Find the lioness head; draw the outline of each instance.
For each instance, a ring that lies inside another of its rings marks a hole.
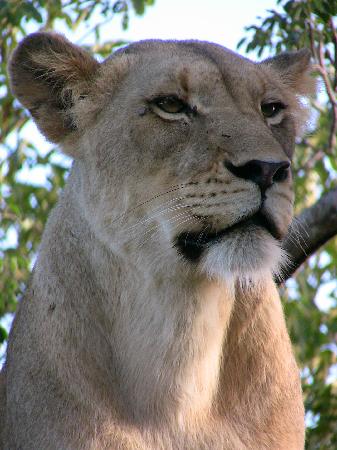
[[[306,118],[302,97],[311,93],[313,86],[309,73],[309,52],[305,50],[283,54],[256,64],[216,44],[194,41],[145,41],[128,46],[101,63],[59,35],[48,33],[36,33],[26,38],[14,53],[10,66],[13,92],[30,111],[38,126],[48,139],[61,145],[65,152],[74,157],[73,186],[83,213],[96,236],[115,252],[137,258],[151,257],[155,267],[175,262],[182,267],[216,276],[241,275],[276,271],[281,261],[280,242],[291,222],[293,202],[291,164],[295,140]]]

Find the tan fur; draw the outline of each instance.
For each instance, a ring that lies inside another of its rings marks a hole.
[[[59,35],[42,33],[28,36],[14,53],[10,66],[13,92],[29,108],[42,132],[76,159],[63,194],[49,218],[29,287],[19,308],[9,340],[8,353],[0,389],[2,450],[114,449],[187,450],[253,449],[296,450],[304,448],[304,415],[298,370],[293,356],[273,276],[285,261],[278,241],[263,227],[250,225],[233,229],[204,251],[198,261],[188,261],[174,245],[181,232],[200,233],[226,229],[259,211],[262,193],[254,182],[235,176],[226,168],[225,160],[239,167],[252,159],[274,162],[291,159],[295,136],[305,119],[299,96],[312,92],[308,54],[305,50],[255,64],[219,46],[196,41],[176,42],[149,41],[131,45],[100,64]],[[281,236],[286,233],[292,214],[293,196],[290,177],[269,187],[263,209],[273,219]],[[193,106],[193,114],[168,115],[150,102],[158,95],[176,95]],[[287,106],[280,119],[267,120],[261,115],[260,103],[264,101],[283,101]]]

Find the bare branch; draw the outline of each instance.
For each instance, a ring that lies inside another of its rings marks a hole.
[[[337,102],[336,97],[333,86],[325,66],[324,59],[324,46],[321,38],[319,42],[318,60],[319,62],[318,69],[323,79],[326,89],[329,100],[331,104],[332,109],[331,114],[332,114],[330,130],[329,135],[328,147],[327,152],[331,154],[336,146],[337,121]],[[336,83],[336,77],[334,82]]]
[[[307,170],[312,169],[317,162],[322,160],[326,155],[324,151],[320,149],[321,150],[318,150],[304,163],[302,168],[301,169]]]
[[[326,108],[322,106],[322,105],[318,103],[318,101],[313,100],[312,99],[311,104],[313,107],[314,108],[321,114],[326,112]]]
[[[329,22],[329,24],[331,28],[333,38],[334,52],[334,60],[332,63],[332,59],[331,57],[331,62],[334,68],[335,73],[334,82],[334,88],[336,92],[337,86],[337,31],[334,22],[333,17],[330,17]]]
[[[304,210],[299,216],[295,218],[294,224],[291,228],[283,243],[283,247],[291,257],[292,263],[291,267],[288,267],[283,275],[282,280],[278,279],[277,282],[280,283],[288,279],[306,260],[310,256],[329,240],[337,234],[337,188],[334,188],[325,194],[312,206]]]
[[[337,123],[337,106],[335,103],[332,108],[332,118],[330,130],[328,148],[327,152],[331,154],[335,148],[336,146]]]
[[[318,58],[315,46],[314,27],[312,21],[312,20],[309,15],[309,18],[307,22],[307,23],[309,30],[310,46],[312,55],[316,61]]]
[[[319,62],[318,69],[323,79],[329,99],[332,105],[337,105],[337,101],[335,95],[329,76],[324,63],[324,47],[322,41],[320,41],[319,44]]]

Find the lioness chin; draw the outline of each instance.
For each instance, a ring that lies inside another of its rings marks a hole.
[[[283,54],[256,64],[216,44],[194,41],[141,41],[118,51],[101,63],[57,33],[36,33],[25,38],[14,53],[9,68],[14,95],[28,108],[41,132],[75,159],[64,191],[47,224],[33,274],[11,331],[0,390],[2,450],[180,449],[257,449],[302,450],[304,439],[304,416],[299,376],[284,321],[281,305],[273,280],[285,260],[280,243],[292,219],[293,192],[290,168],[295,139],[307,118],[301,98],[313,92],[308,51]]]

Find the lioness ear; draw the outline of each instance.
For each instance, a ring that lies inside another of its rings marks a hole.
[[[297,94],[302,95],[309,96],[314,94],[316,90],[316,80],[311,76],[312,68],[310,63],[311,53],[309,50],[305,48],[295,52],[286,52],[265,60],[261,64],[269,66],[276,70],[285,84],[294,90]]]
[[[62,143],[70,136],[76,132],[77,126],[76,120],[71,111],[74,101],[81,97],[81,94],[85,95],[90,88],[99,64],[94,58],[78,46],[72,44],[62,36],[54,33],[36,33],[30,35],[23,40],[15,51],[9,63],[9,69],[12,91],[22,104],[29,110],[42,133],[51,141],[55,143]]]

